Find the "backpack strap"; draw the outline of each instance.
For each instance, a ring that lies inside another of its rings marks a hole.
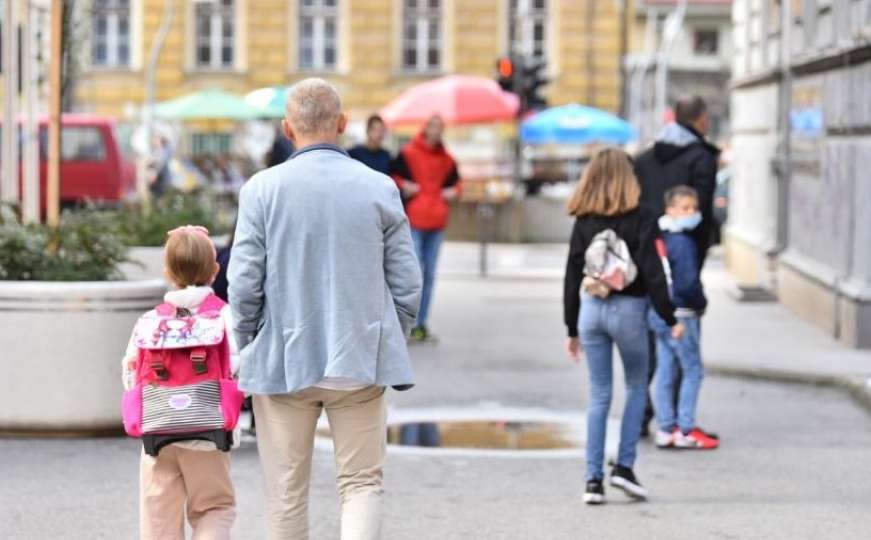
[[[206,365],[206,361],[207,355],[205,347],[196,347],[191,350],[190,358],[194,372],[199,375],[207,373],[208,369]]]
[[[176,307],[168,302],[164,302],[156,306],[154,310],[156,314],[162,317],[174,317],[176,313]]]
[[[206,297],[197,309],[197,313],[203,313],[211,311],[221,311],[227,304],[215,294],[211,293]]]
[[[169,379],[169,373],[164,360],[165,351],[158,351],[158,354],[153,355],[151,362],[151,367],[155,374],[158,380],[165,381]]]

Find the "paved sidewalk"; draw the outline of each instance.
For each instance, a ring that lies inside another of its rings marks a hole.
[[[833,386],[847,391],[871,413],[871,352],[848,348],[818,328],[800,319],[777,302],[759,303],[738,302],[728,294],[733,283],[716,249],[707,263],[703,278],[710,307],[704,319],[704,359],[709,373],[785,382],[792,382]],[[488,248],[489,275],[496,279],[562,279],[567,247],[561,244],[520,245],[494,244]],[[440,265],[442,275],[447,279],[479,275],[479,247],[476,243],[452,243],[445,245]]]
[[[864,467],[871,441],[871,419],[842,392],[811,385],[786,385],[711,375],[705,382],[699,413],[702,424],[722,434],[724,446],[715,452],[693,453],[658,451],[649,441],[641,442],[636,470],[653,495],[649,504],[634,504],[609,487],[606,507],[585,508],[580,499],[584,476],[584,461],[578,452],[506,457],[459,452],[421,453],[391,447],[386,460],[385,540],[551,540],[648,538],[678,540],[704,538],[791,540],[798,538],[864,538],[871,527],[867,501],[871,500],[871,469]],[[581,427],[588,396],[586,367],[569,363],[561,349],[566,335],[561,323],[563,246],[500,246],[494,250],[494,279],[476,278],[475,245],[446,245],[431,324],[442,340],[437,344],[412,347],[417,386],[409,392],[388,392],[391,422],[417,413],[454,411],[482,418],[497,410],[505,420],[517,420],[508,410],[558,417]],[[0,539],[128,539],[137,537],[137,464],[141,444],[132,439],[0,439]],[[770,305],[740,305],[727,298],[715,298],[705,330],[707,356],[712,363],[755,369],[768,362],[798,354],[811,346],[828,359],[855,355],[860,374],[866,354],[846,350]],[[238,516],[232,536],[237,540],[263,539],[263,498],[260,467],[254,442],[246,441],[233,455],[232,473],[238,496]],[[310,507],[312,540],[339,538],[334,459],[320,441],[314,456]],[[621,364],[615,361],[612,423],[619,420],[625,397]],[[712,292],[720,289],[717,273],[707,276]]]

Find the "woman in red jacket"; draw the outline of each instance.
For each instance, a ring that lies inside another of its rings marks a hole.
[[[423,273],[423,291],[417,326],[411,331],[412,340],[424,341],[432,337],[426,326],[434,282],[439,251],[450,214],[450,202],[458,198],[461,186],[456,163],[446,150],[442,141],[444,122],[440,117],[434,116],[427,121],[420,133],[399,152],[392,165],[391,172],[403,195],[410,224],[412,236]]]

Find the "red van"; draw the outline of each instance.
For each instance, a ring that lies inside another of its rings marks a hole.
[[[63,114],[62,119],[61,135],[60,196],[62,205],[72,205],[90,201],[102,204],[111,204],[121,202],[135,191],[135,166],[124,154],[116,134],[116,121],[108,117],[79,114]],[[39,145],[41,196],[41,206],[44,212],[46,205],[48,118],[42,117],[39,123]]]

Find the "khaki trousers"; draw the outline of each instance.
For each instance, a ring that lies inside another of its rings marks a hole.
[[[309,540],[308,500],[313,444],[317,422],[322,410],[326,410],[334,443],[338,490],[341,502],[341,540],[374,540],[380,538],[383,466],[386,450],[386,416],[383,387],[372,386],[357,391],[337,391],[314,387],[290,394],[278,395],[255,395],[253,401],[257,427],[257,441],[265,481],[267,538],[278,540]]]
[[[162,449],[157,457],[148,456],[143,452],[140,463],[140,532],[142,540],[183,540],[185,536],[185,508],[192,530],[194,540],[225,540],[230,538],[230,532],[235,516],[235,494],[230,475],[230,453],[214,450],[199,450],[186,448],[177,444],[170,444]]]

